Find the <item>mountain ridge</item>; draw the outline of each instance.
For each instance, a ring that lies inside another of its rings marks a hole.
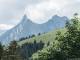
[[[34,23],[29,19],[28,19],[26,15],[24,15],[21,22],[13,28],[4,33],[1,37],[0,35],[0,39],[4,45],[5,44],[6,44],[13,40],[19,40],[20,38],[28,36],[33,34],[37,35],[35,34],[41,33],[48,32],[55,29],[59,28],[63,28],[65,25],[67,19],[68,21],[68,18],[66,17],[60,17],[56,15],[51,18],[50,20],[43,24],[38,24]]]

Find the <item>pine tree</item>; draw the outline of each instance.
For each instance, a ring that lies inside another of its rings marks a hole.
[[[1,60],[1,59],[3,55],[3,47],[0,41],[0,60]]]
[[[17,42],[14,40],[13,42],[12,40],[8,48],[8,56],[10,60],[21,60],[22,59],[17,49],[18,47]]]
[[[79,20],[80,20],[77,16],[79,14],[74,14],[74,18],[73,18],[69,21],[66,22],[66,26],[65,27],[67,31],[63,34],[62,35],[60,31],[57,32],[54,44],[53,45],[53,46],[48,49],[45,50],[48,52],[42,51],[44,52],[40,51],[38,54],[38,58],[32,60],[67,60],[67,58],[80,58],[80,24]]]
[[[74,14],[74,18],[70,19],[72,20],[68,22],[67,20],[66,26],[67,32],[63,35],[65,36],[61,36],[63,37],[58,39],[62,41],[58,41],[61,42],[60,47],[62,51],[66,54],[67,58],[75,58],[80,57],[80,29],[79,25],[80,25],[79,19],[76,14],[75,16]]]

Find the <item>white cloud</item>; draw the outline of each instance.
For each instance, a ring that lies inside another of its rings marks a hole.
[[[0,24],[4,23],[5,24],[7,23],[7,24],[17,24],[19,22],[24,14],[24,11],[25,11],[26,6],[28,6],[28,5],[32,5],[37,3],[39,3],[46,0],[0,0]],[[18,20],[17,22],[15,22],[16,20]],[[14,21],[14,22],[13,21]],[[13,23],[12,23],[13,22]]]
[[[11,29],[14,25],[2,24],[0,24],[0,30],[6,30]]]
[[[42,2],[38,4],[28,6],[26,10],[27,15],[33,22],[38,23],[43,23],[49,19],[49,17],[51,17],[53,14],[54,12],[56,15],[57,10],[60,10],[57,8],[55,8],[59,6],[55,4],[57,3],[55,3],[54,5],[52,1],[44,1],[46,2]],[[53,10],[53,11],[52,12],[52,10]],[[49,16],[49,15],[50,15],[51,16]]]
[[[26,8],[26,13],[27,15],[33,22],[38,23],[43,23],[47,21],[49,19],[54,15],[56,14],[62,16],[66,16],[71,17],[75,12],[80,13],[79,9],[80,11],[80,6],[79,8],[80,4],[80,1],[78,0],[46,0],[44,1],[43,1],[37,4],[33,4],[27,7]]]
[[[80,13],[80,6],[79,8],[80,4],[80,0],[0,0],[0,24],[10,25],[13,24],[13,25],[18,23],[21,19],[25,12],[27,14],[28,18],[29,18],[34,22],[39,23],[43,23],[47,21],[49,20],[47,19],[50,19],[53,15],[57,14],[61,16],[65,16],[63,15],[70,17],[68,16],[72,16],[75,12]],[[6,26],[7,28],[6,29],[10,28]]]
[[[12,24],[11,21],[15,21],[18,20],[17,23],[19,22],[22,17],[24,13],[25,7],[26,5],[24,1],[25,1],[27,0],[22,1],[24,0],[0,0],[0,24],[4,23],[4,24],[8,23],[6,24]],[[13,24],[15,24],[14,22]]]

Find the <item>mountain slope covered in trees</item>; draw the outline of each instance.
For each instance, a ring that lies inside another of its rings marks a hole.
[[[54,41],[54,40],[56,36],[57,31],[61,31],[63,35],[66,31],[66,29],[64,28],[62,29],[60,29],[54,30],[50,32],[39,35],[29,39],[21,40],[23,41],[18,41],[18,43],[21,47],[22,44],[28,43],[26,42],[30,43],[35,41],[36,39],[36,42],[40,42],[41,41],[45,43],[51,42]]]
[[[31,37],[24,40],[16,41],[11,41],[11,43],[5,48],[4,49],[5,45],[3,48],[3,46],[0,42],[0,54],[1,52],[0,56],[0,60],[70,60],[72,59],[77,60],[73,58],[78,58],[76,59],[80,58],[80,20],[79,22],[80,18],[78,18],[75,14],[74,18],[73,18],[69,21],[66,22],[66,24],[65,28],[56,30],[54,31],[49,32],[44,34],[40,34],[40,32],[36,37],[35,35],[31,36],[29,36]]]
[[[56,36],[56,33],[59,31],[61,31],[63,35],[66,31],[65,27],[64,29],[61,29],[53,31],[46,33],[36,36],[35,36],[31,38],[20,41],[18,41],[18,45],[22,47],[18,50],[21,52],[21,56],[25,57],[24,58],[29,60],[29,59],[32,55],[38,51],[43,49],[44,48],[50,46],[48,45],[52,45],[55,40]],[[35,51],[35,49],[36,49],[36,50]]]
[[[69,21],[66,22],[66,27],[65,25],[66,30],[64,34],[63,35],[61,31],[59,31],[57,32],[55,40],[52,45],[48,46],[48,47],[43,49],[43,50],[38,51],[37,53],[32,56],[31,60],[80,60],[80,20],[79,22],[80,18],[77,17],[77,14],[75,14],[74,17],[75,18],[73,18]]]

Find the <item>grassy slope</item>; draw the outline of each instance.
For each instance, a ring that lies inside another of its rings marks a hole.
[[[28,42],[30,43],[35,41],[34,40],[38,41],[36,42],[43,41],[45,43],[47,43],[49,40],[50,42],[54,41],[54,40],[56,36],[56,32],[59,31],[63,32],[63,33],[67,30],[65,29],[61,29],[53,31],[40,35],[41,36],[38,36],[28,39],[18,42],[19,46],[20,45],[24,44]]]
[[[66,31],[65,27],[64,29],[61,29],[53,31],[43,34],[39,36],[38,36],[28,39],[18,42],[18,43],[21,47],[22,44],[28,43],[26,42],[31,43],[33,43],[35,39],[38,43],[39,42],[42,41],[46,44],[49,40],[51,44],[52,43],[54,43],[52,42],[56,40],[55,39],[57,31],[61,31],[63,35]],[[33,54],[31,58],[33,58],[33,59],[38,57],[38,53],[37,52]],[[46,53],[46,49],[50,48],[48,47],[44,47],[42,51],[45,51]]]

